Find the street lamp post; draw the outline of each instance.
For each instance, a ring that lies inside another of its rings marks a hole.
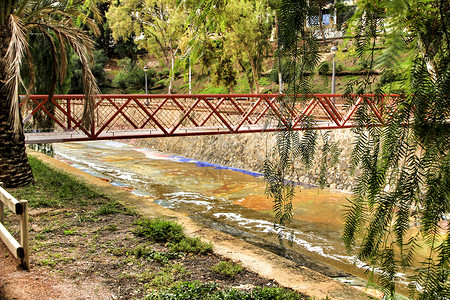
[[[330,50],[333,56],[332,65],[332,81],[331,94],[335,94],[335,55],[338,50],[338,47],[336,46],[332,46]],[[334,101],[334,98],[333,99]]]
[[[147,75],[148,67],[146,66],[144,66],[143,71],[144,69],[145,77],[145,93],[147,96],[148,92],[147,77]],[[145,102],[145,103],[148,107],[149,104],[148,97]]]
[[[191,82],[192,84],[192,72],[191,63],[191,59],[189,56],[189,93],[190,95],[192,91],[191,86],[192,88]]]
[[[145,93],[148,94],[147,79],[147,74],[148,68],[146,65],[143,69],[145,74]]]

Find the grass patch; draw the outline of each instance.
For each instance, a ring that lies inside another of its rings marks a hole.
[[[182,252],[187,253],[202,254],[212,252],[213,244],[204,242],[199,238],[188,237],[184,234],[182,226],[176,222],[158,219],[141,218],[135,222],[136,227],[133,232],[138,236],[147,237],[149,240],[159,242],[168,242],[167,246],[169,247],[170,251],[175,253]]]
[[[158,262],[162,264],[167,264],[171,260],[179,258],[181,256],[177,253],[171,252],[160,252],[153,250],[150,246],[146,245],[139,245],[132,249],[125,247],[110,249],[109,252],[116,256],[134,256],[138,258],[143,258],[149,261],[154,261]]]
[[[67,230],[63,231],[63,234],[66,235],[75,235],[78,233],[76,231],[72,230]]]
[[[159,219],[155,219],[141,218],[135,222],[136,227],[133,231],[136,235],[146,237],[152,241],[161,242],[174,242],[176,243],[182,240],[185,236],[183,232],[183,227],[179,224],[175,222]]]
[[[59,208],[65,206],[72,206],[84,204],[89,200],[101,197],[103,196],[92,190],[83,182],[64,172],[56,170],[32,156],[28,156],[35,180],[33,184],[19,189],[11,190],[11,194],[18,199],[24,199],[28,200],[29,204],[32,208],[45,207]]]
[[[234,92],[237,93],[250,93],[250,87],[246,77],[245,76],[241,76],[237,78],[237,84],[234,89]]]
[[[64,255],[60,253],[48,253],[45,258],[39,259],[35,262],[39,265],[42,266],[54,267],[57,265],[67,264],[72,262],[75,261],[75,258]]]
[[[174,299],[181,300],[195,300],[206,299],[210,300],[215,299],[240,300],[287,300],[308,299],[303,295],[284,288],[270,288],[266,287],[262,288],[257,288],[250,292],[233,289],[220,290],[218,285],[215,283],[201,283],[197,281],[192,282],[182,282],[174,285],[166,291],[158,292],[154,292],[144,298],[146,300],[170,300]]]
[[[207,243],[202,241],[200,238],[184,237],[182,240],[177,243],[169,243],[168,245],[169,249],[173,252],[181,252],[197,254],[211,253],[213,247],[212,243]]]
[[[105,215],[113,214],[118,213],[122,213],[124,210],[122,206],[117,202],[113,201],[102,205],[94,212],[94,215],[100,216]]]
[[[113,231],[117,231],[118,229],[118,228],[117,224],[110,224],[107,226],[103,228],[106,230]]]
[[[160,289],[164,289],[168,288],[172,286],[176,283],[176,281],[180,279],[181,276],[187,274],[187,271],[185,267],[179,263],[174,263],[176,264],[171,264],[165,267],[154,276],[150,283],[153,287]]]
[[[221,86],[217,87],[218,86],[209,86],[199,92],[199,94],[225,94],[229,93],[229,89],[226,88]]]
[[[218,263],[218,264],[211,267],[211,270],[216,273],[229,278],[233,278],[243,270],[242,266],[229,261],[222,261]]]

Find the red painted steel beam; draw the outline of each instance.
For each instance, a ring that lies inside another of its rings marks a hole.
[[[200,98],[195,101],[195,102],[190,108],[187,112],[185,112],[183,107],[181,107],[177,101],[174,101],[182,110],[184,114],[183,116],[177,123],[174,127],[169,134],[172,135],[173,135],[176,130],[183,122],[189,115],[192,111],[198,104],[201,100]],[[196,123],[193,124],[196,125],[198,128],[198,124]]]
[[[95,127],[91,129],[93,133],[81,126],[83,107],[84,95],[54,95],[52,101],[55,108],[55,114],[50,113],[43,105],[49,100],[47,95],[33,95],[29,97],[37,106],[30,112],[24,112],[33,115],[40,111],[50,116],[55,123],[55,141],[76,141],[96,139],[109,139],[202,135],[277,131],[276,124],[272,124],[270,128],[265,128],[265,118],[276,118],[282,121],[286,127],[292,126],[293,130],[303,130],[298,124],[301,120],[308,116],[314,117],[317,105],[321,107],[325,118],[331,120],[333,124],[318,122],[317,129],[328,129],[349,128],[353,126],[351,120],[359,105],[368,105],[378,121],[380,126],[384,124],[384,111],[391,112],[385,96],[380,98],[379,95],[346,95],[355,99],[354,104],[343,114],[331,99],[343,99],[343,95],[335,94],[324,94],[302,95],[302,98],[312,98],[308,103],[299,102],[288,111],[289,115],[287,119],[282,116],[287,113],[280,111],[281,106],[276,102],[285,95],[273,94],[222,94],[182,95],[178,94],[170,95],[140,95],[99,95],[95,107],[97,113],[109,114],[113,111],[112,116],[94,120]],[[78,132],[69,137],[64,137],[64,132],[58,134],[58,125],[63,130],[79,128],[84,134]],[[121,119],[122,131],[112,130],[104,132],[107,127],[114,123]],[[211,125],[210,119],[214,114],[222,124],[218,128],[216,124]],[[183,122],[188,118],[197,129],[183,127]],[[67,111],[57,102],[63,100],[67,103]],[[183,117],[174,116],[170,111],[179,111]],[[50,140],[49,135],[41,133],[42,140]],[[142,102],[148,99],[152,101],[146,107]],[[183,99],[191,100],[188,106],[182,103]],[[381,99],[381,105],[372,99]],[[390,99],[395,99],[398,95],[392,95]],[[72,123],[76,125],[70,129]],[[210,126],[215,126],[211,131]]]

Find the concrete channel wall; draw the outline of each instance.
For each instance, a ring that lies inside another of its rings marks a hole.
[[[174,154],[196,159],[261,173],[263,165],[263,161],[275,144],[275,137],[273,133],[255,133],[253,134],[247,134],[181,137],[159,138],[144,139],[134,140],[133,143],[137,145],[166,153]],[[330,135],[337,143],[341,151],[339,161],[336,166],[328,170],[328,183],[331,188],[347,191],[351,190],[354,179],[349,169],[351,152],[353,140],[353,135],[350,129],[330,130]],[[296,169],[298,172],[298,178],[300,182],[308,184],[318,184],[319,168],[321,157],[320,151],[315,159],[311,169],[307,170],[300,163],[296,163]],[[320,131],[321,135],[325,131]],[[321,137],[318,142],[322,142]]]

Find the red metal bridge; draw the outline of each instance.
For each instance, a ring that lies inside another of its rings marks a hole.
[[[316,120],[315,129],[340,129],[354,126],[355,111],[364,104],[378,124],[383,125],[390,104],[398,96],[362,95],[320,94],[301,96],[292,106],[280,94],[220,94],[208,95],[204,94],[194,95],[99,95],[94,108],[94,116],[90,128],[84,128],[83,119],[84,95],[55,95],[51,100],[45,95],[32,95],[28,101],[21,104],[21,111],[24,122],[25,140],[27,144],[75,141],[141,138],[203,135],[230,134],[276,131],[284,127],[291,127],[295,130],[304,130],[303,121],[310,117]]]

